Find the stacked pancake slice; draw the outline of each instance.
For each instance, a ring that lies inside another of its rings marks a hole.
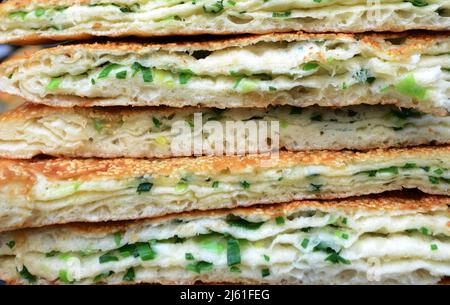
[[[216,283],[319,284],[436,284],[450,276],[450,37],[450,6],[446,0],[382,1],[375,5],[360,1],[223,0],[218,1],[82,1],[8,1],[0,5],[0,41],[6,43],[29,43],[100,37],[98,41],[70,42],[0,64],[0,91],[25,98],[28,102],[0,116],[0,278],[10,284],[126,284],[149,283],[173,284]],[[212,36],[178,37],[197,34],[253,34],[245,36]],[[407,30],[426,30],[430,32],[400,32]]]

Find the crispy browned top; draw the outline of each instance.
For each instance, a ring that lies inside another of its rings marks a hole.
[[[241,174],[262,171],[266,168],[284,168],[293,166],[322,165],[337,169],[342,169],[350,165],[364,163],[375,164],[392,159],[406,160],[410,158],[425,159],[429,158],[438,159],[448,162],[450,157],[450,144],[441,146],[430,146],[406,148],[378,149],[365,152],[343,151],[313,151],[292,152],[280,151],[279,158],[272,162],[268,162],[271,156],[265,154],[242,156],[217,156],[187,157],[163,159],[134,159],[128,158],[106,159],[66,159],[0,160],[0,182],[5,183],[25,179],[31,182],[35,180],[36,175],[41,175],[53,180],[72,180],[85,181],[105,178],[114,179],[123,179],[151,175],[156,178],[166,175],[191,173],[215,176],[224,173]]]

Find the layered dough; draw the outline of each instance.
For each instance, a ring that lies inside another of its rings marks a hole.
[[[1,231],[17,227],[26,227],[80,221],[94,222],[127,219],[135,219],[189,210],[206,210],[314,198],[328,199],[375,193],[406,188],[418,188],[426,193],[448,195],[450,187],[449,146],[404,149],[377,150],[361,153],[348,151],[338,152],[321,151],[317,152],[282,152],[270,155],[176,158],[161,160],[129,159],[65,159],[22,161],[0,160],[1,181],[0,208]]]
[[[279,148],[291,151],[312,150],[368,149],[450,142],[450,116],[443,117],[420,113],[410,109],[398,109],[388,106],[357,106],[334,110],[319,107],[295,108],[287,106],[273,107],[266,109],[228,109],[186,108],[181,111],[175,108],[158,109],[154,108],[134,109],[126,108],[55,108],[39,105],[27,104],[0,116],[0,156],[8,158],[30,158],[39,154],[72,157],[165,157],[198,155],[192,141],[200,139],[202,147],[200,154],[222,155],[226,153],[226,147],[232,147],[238,152],[236,143],[244,144],[242,153],[256,152],[263,153]],[[250,136],[257,137],[264,132],[268,135],[262,144],[250,142]],[[243,132],[247,128],[248,132]]]
[[[262,107],[285,104],[304,107],[309,105],[338,106],[362,104],[392,104],[408,108],[413,107],[425,112],[445,115],[449,109],[450,84],[450,41],[447,35],[436,35],[392,34],[380,35],[370,34],[362,36],[338,34],[274,34],[260,36],[237,38],[220,41],[175,44],[145,45],[132,43],[112,44],[89,44],[73,46],[63,46],[38,52],[25,59],[9,61],[0,66],[0,90],[21,96],[33,102],[59,106],[110,106],[114,105],[155,106],[163,105],[176,107],[189,106],[199,106],[225,108],[246,107]]]
[[[363,197],[346,200],[325,202],[304,201],[261,208],[252,208],[176,215],[158,219],[124,223],[92,225],[71,225],[4,233],[0,237],[0,277],[11,283],[72,283],[79,284],[102,283],[166,283],[191,284],[197,281],[238,283],[345,284],[379,283],[394,284],[425,284],[436,283],[450,275],[449,197],[421,196],[415,197],[389,194],[382,197]]]
[[[2,4],[0,8],[0,16],[3,21],[0,27],[0,40],[4,43],[24,43],[85,38],[91,36],[158,36],[204,34],[265,33],[294,31],[319,32],[403,31],[412,29],[445,30],[450,29],[450,6],[447,0],[410,1],[386,0],[369,3],[364,0],[301,1],[283,0],[260,1],[252,0],[240,0],[234,1],[224,0],[168,1],[156,0],[144,1],[122,0],[113,2],[100,0],[82,1],[67,1],[38,2],[29,0]]]

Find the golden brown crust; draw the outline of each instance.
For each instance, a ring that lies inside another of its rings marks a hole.
[[[152,159],[132,159],[128,158],[112,159],[70,159],[0,160],[0,184],[13,180],[22,179],[34,181],[36,174],[42,175],[50,179],[70,179],[85,180],[107,178],[116,178],[139,177],[145,175],[151,175],[156,178],[160,176],[171,174],[177,171],[204,174],[210,174],[224,172],[237,173],[250,168],[261,168],[262,164],[270,161],[270,155],[265,154],[238,156],[215,156],[171,158],[162,160]],[[386,159],[427,156],[448,159],[450,155],[450,144],[442,146],[430,146],[407,148],[379,149],[363,152],[344,151],[292,152],[282,151],[273,166],[274,168],[301,165],[324,165],[336,169],[341,169],[352,163],[369,161],[374,164]]]

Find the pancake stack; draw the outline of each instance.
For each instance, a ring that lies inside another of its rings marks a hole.
[[[383,1],[375,5],[361,1],[224,0],[216,1],[145,1],[65,0],[42,2],[26,0],[0,4],[0,42],[22,44],[87,39],[91,41],[66,43],[0,64],[0,91],[25,98],[28,102],[0,116],[0,278],[10,284],[126,284],[149,283],[173,284],[214,283],[310,284],[438,284],[450,276],[450,44],[450,4],[445,0]]]

